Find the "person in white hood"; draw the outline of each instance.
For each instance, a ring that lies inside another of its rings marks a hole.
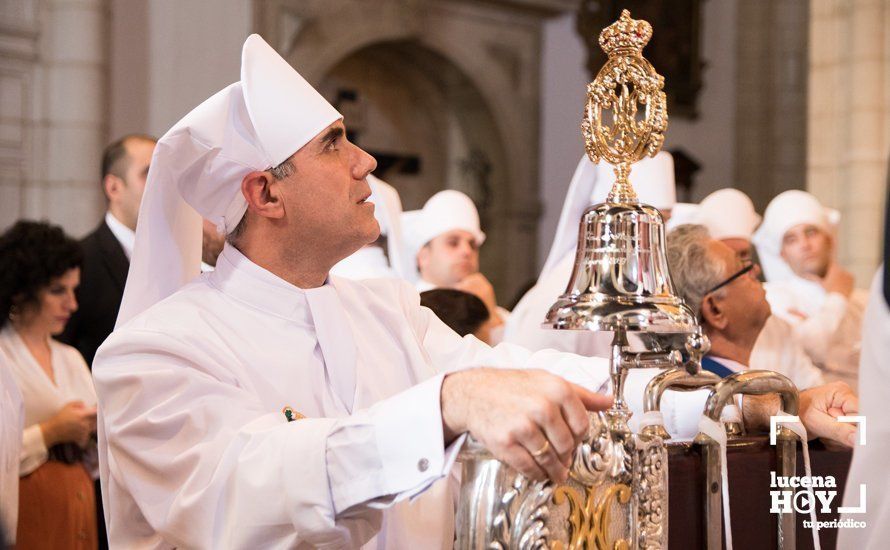
[[[761,220],[748,196],[738,189],[725,188],[713,192],[697,205],[688,205],[682,214],[683,223],[700,224],[707,228],[710,237],[721,242],[734,251],[741,263],[750,264],[754,261],[752,237]],[[780,317],[770,314],[760,331],[750,357],[746,363],[751,368],[777,371],[787,375],[801,390],[824,382],[821,372],[813,363],[795,336],[792,326]],[[753,271],[756,276],[760,271]]]
[[[834,231],[837,221],[837,213],[824,207],[812,194],[798,190],[790,190],[780,194],[771,201],[766,210],[763,223],[753,237],[766,278],[767,298],[774,313],[792,325],[795,334],[814,363],[822,369],[826,380],[843,380],[855,388],[860,354],[863,315],[867,296],[865,292],[854,288],[853,276],[841,267],[836,258],[836,242]]]
[[[585,154],[578,164],[567,193],[552,246],[537,282],[521,299],[511,313],[504,330],[504,341],[520,344],[531,349],[554,349],[592,356],[606,357],[610,354],[611,333],[589,333],[578,331],[560,331],[545,329],[540,326],[547,312],[559,296],[565,292],[573,269],[578,240],[579,225],[584,211],[591,205],[604,202],[615,180],[614,168],[606,162],[594,165]],[[676,200],[676,190],[673,159],[669,152],[661,151],[653,158],[648,157],[632,165],[630,180],[641,202],[658,208],[665,220],[669,219]]]
[[[367,177],[376,166],[372,157],[348,141],[341,115],[256,34],[243,44],[241,79],[213,95],[178,122],[158,141],[146,186],[129,274],[116,328],[97,353],[92,369],[99,402],[100,472],[111,548],[452,548],[454,503],[448,483],[434,483],[448,475],[467,431],[499,457],[531,478],[566,479],[566,463],[589,425],[587,411],[606,407],[611,400],[535,367],[551,370],[596,389],[609,378],[605,361],[549,352],[533,354],[517,346],[490,347],[471,337],[461,338],[420,305],[416,290],[406,283],[389,279],[354,281],[328,275],[331,267],[379,236]],[[202,216],[228,236],[214,271],[200,275]]]
[[[422,209],[403,213],[402,218],[406,255],[413,263],[414,270],[411,279],[415,281],[418,292],[422,292],[436,288],[452,288],[474,294],[484,302],[490,313],[489,329],[494,342],[501,342],[502,326],[509,315],[508,311],[498,306],[495,292],[491,283],[479,270],[479,251],[487,236],[481,229],[478,211],[472,200],[462,192],[450,189],[438,192],[428,199]]]
[[[375,278],[394,278],[407,279],[410,275],[410,265],[404,261],[401,224],[402,204],[397,190],[389,184],[370,174],[367,178],[371,191],[371,197],[367,200],[375,205],[374,215],[380,227],[380,237],[373,243],[364,246],[353,254],[337,263],[331,270],[331,274],[341,277],[359,280]]]

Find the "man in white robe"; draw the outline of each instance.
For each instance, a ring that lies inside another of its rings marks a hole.
[[[117,329],[99,351],[93,370],[100,403],[100,464],[111,546],[123,548],[309,548],[451,548],[454,501],[447,483],[432,484],[449,473],[465,431],[471,433],[500,457],[530,477],[565,479],[568,459],[589,425],[585,409],[602,409],[610,400],[540,370],[513,371],[505,367],[547,368],[596,389],[608,379],[604,362],[504,346],[492,349],[471,337],[461,339],[419,304],[418,294],[409,284],[380,278],[365,284],[328,276],[329,267],[378,236],[366,177],[374,167],[373,159],[347,140],[340,115],[256,34],[244,43],[241,80],[212,96],[175,125],[158,143],[142,207],[133,259]],[[199,275],[202,217],[216,223],[229,237],[213,272]]]
[[[579,225],[584,211],[591,205],[604,202],[615,180],[614,168],[606,162],[594,165],[585,154],[579,162],[569,187],[551,249],[537,282],[521,299],[511,313],[504,330],[504,341],[516,343],[533,350],[554,349],[590,356],[607,357],[610,353],[611,333],[593,333],[548,330],[541,327],[547,312],[559,296],[565,292],[573,270],[578,239]],[[669,152],[662,151],[652,158],[646,158],[632,165],[630,179],[641,202],[656,207],[667,222],[676,203],[676,192],[673,159]]]
[[[846,513],[841,519],[867,522],[865,528],[842,528],[838,534],[838,548],[842,550],[877,550],[885,548],[890,537],[890,477],[887,466],[887,458],[890,454],[890,415],[887,410],[890,399],[890,369],[888,363],[890,347],[890,282],[887,278],[886,262],[874,277],[864,318],[864,330],[859,378],[859,392],[862,400],[861,415],[866,418],[867,432],[866,444],[855,447],[842,505],[851,508],[865,507],[865,513]],[[861,486],[865,486],[864,503]]]
[[[401,224],[402,205],[399,195],[394,187],[369,173],[367,180],[371,190],[371,196],[368,200],[375,205],[374,215],[380,227],[381,237],[373,243],[364,246],[353,254],[337,263],[331,270],[331,275],[357,280],[376,278],[392,278],[407,279],[413,271],[410,263],[404,260]]]
[[[855,288],[852,275],[841,267],[836,259],[835,212],[825,209],[812,194],[792,189],[780,194],[767,206],[763,223],[756,233],[754,239],[766,278],[767,298],[775,315],[786,321],[793,327],[794,333],[814,363],[822,369],[826,380],[842,380],[856,388],[861,339],[863,313],[867,297],[866,292]]]
[[[733,188],[724,188],[711,193],[697,205],[687,205],[683,213],[684,223],[700,224],[706,227],[711,237],[723,243],[736,252],[738,259],[745,264],[753,262],[753,248],[752,237],[761,220],[748,196],[741,191]],[[776,315],[769,315],[758,336],[748,364],[751,368],[777,371],[787,375],[800,389],[823,383],[823,377],[798,341],[790,324]],[[759,295],[753,298],[760,301]],[[677,221],[674,215],[672,222]]]
[[[415,282],[418,291],[422,292],[436,288],[451,288],[471,293],[480,298],[489,310],[490,315],[489,328],[493,342],[500,342],[503,337],[503,325],[511,313],[498,305],[493,285],[479,270],[479,251],[487,236],[481,229],[478,211],[471,198],[460,191],[449,189],[434,194],[420,210],[405,212],[402,217],[406,255],[414,269],[408,279]]]

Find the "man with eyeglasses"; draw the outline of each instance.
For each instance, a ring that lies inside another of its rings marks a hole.
[[[721,376],[747,369],[755,343],[770,313],[763,286],[757,279],[757,270],[754,264],[742,261],[736,252],[726,244],[711,237],[706,226],[687,224],[673,229],[667,236],[667,255],[672,279],[678,293],[698,316],[700,322],[711,343],[710,353],[702,361],[702,367]],[[772,369],[791,378],[801,390],[800,396],[801,410],[799,415],[811,436],[829,437],[852,446],[855,442],[855,429],[849,425],[835,422],[834,418],[858,410],[858,399],[847,384],[840,382],[811,386],[810,381],[821,381],[821,374],[812,364],[805,361],[778,364]]]
[[[698,204],[686,204],[679,214],[675,213],[668,225],[669,229],[685,224],[700,224],[706,228],[712,238],[730,247],[744,264],[752,264],[754,260],[752,238],[761,220],[750,198],[740,190],[732,188],[724,188],[710,194]],[[823,376],[798,340],[790,323],[776,315],[769,315],[758,335],[748,365],[752,369],[777,370],[783,365],[793,365],[784,371],[800,389],[824,383]],[[761,279],[760,265],[752,265],[750,273]]]
[[[696,312],[711,342],[711,352],[703,359],[703,368],[722,376],[750,368],[765,368],[787,375],[801,390],[824,383],[821,371],[815,367],[799,344],[794,339],[790,326],[779,319],[773,318],[763,285],[758,281],[759,267],[748,258],[744,259],[723,241],[712,238],[706,225],[680,225],[667,235],[667,253],[673,281],[679,293]],[[763,356],[763,332],[769,322],[771,346],[775,352]],[[762,360],[767,355],[772,361]]]

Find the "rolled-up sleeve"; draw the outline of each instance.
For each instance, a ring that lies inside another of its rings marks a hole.
[[[47,461],[48,453],[42,431],[39,424],[34,424],[25,428],[23,432],[20,467],[20,476],[24,476],[33,472]]]

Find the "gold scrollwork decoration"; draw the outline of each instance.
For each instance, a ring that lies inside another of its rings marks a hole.
[[[615,166],[616,181],[607,200],[611,202],[637,202],[637,196],[628,181],[630,165],[647,155],[653,156],[661,149],[668,121],[666,96],[663,90],[664,81],[641,52],[652,36],[652,27],[647,21],[631,19],[629,10],[623,10],[620,19],[602,31],[599,37],[600,46],[609,57],[587,89],[587,102],[581,126],[586,151],[591,160],[596,163],[602,159]]]
[[[632,494],[631,488],[624,484],[616,484],[609,487],[599,500],[596,496],[596,487],[587,487],[585,496],[576,488],[566,485],[558,487],[553,494],[553,503],[560,506],[567,501],[570,508],[568,520],[569,524],[569,541],[567,545],[560,541],[551,542],[551,550],[591,550],[595,549],[606,550],[628,550],[631,544],[625,539],[616,540],[610,548],[609,517],[614,501],[623,506],[629,504]]]

